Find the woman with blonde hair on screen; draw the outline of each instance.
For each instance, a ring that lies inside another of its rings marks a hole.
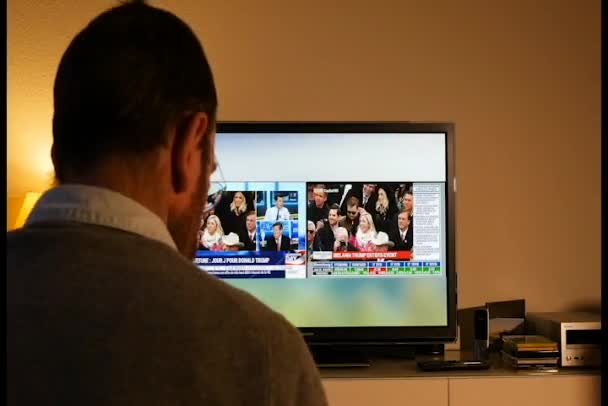
[[[247,212],[247,202],[245,197],[243,193],[239,191],[236,191],[233,196],[233,200],[230,205],[230,210],[233,214],[237,215],[241,215]]]
[[[240,191],[235,191],[232,196],[232,201],[229,206],[229,211],[224,213],[221,217],[224,228],[224,232],[226,235],[232,232],[239,234],[243,233],[245,231],[246,215],[249,211],[247,197],[245,193]]]
[[[397,207],[396,203],[393,199],[391,190],[387,186],[379,185],[377,191],[377,201],[375,207],[375,212],[373,218],[378,232],[383,231],[388,233],[393,218],[397,212]]]
[[[362,210],[360,216],[359,225],[356,234],[351,237],[351,244],[356,248],[361,251],[372,251],[375,246],[372,241],[376,236],[377,233],[371,214],[367,212]]]
[[[213,251],[222,250],[222,238],[224,235],[224,233],[219,217],[215,215],[212,215],[208,217],[205,230],[201,238],[201,245],[205,248]]]

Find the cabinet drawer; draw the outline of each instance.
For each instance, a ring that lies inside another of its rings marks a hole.
[[[434,379],[324,379],[323,382],[330,406],[401,406],[418,404],[428,406],[448,406],[448,378],[436,378]]]
[[[600,406],[601,389],[600,384],[600,376],[529,376],[525,377],[504,377],[467,379],[463,378],[449,378],[449,406],[484,406],[488,405],[497,406],[537,406],[541,405],[562,406]]]

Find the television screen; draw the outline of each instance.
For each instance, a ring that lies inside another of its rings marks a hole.
[[[195,262],[200,268],[253,295],[284,316],[304,332],[328,339],[452,339],[455,332],[455,286],[453,234],[453,191],[452,124],[374,123],[219,123],[216,152],[221,169],[212,177],[213,187],[222,192],[213,199],[213,209],[202,214]]]

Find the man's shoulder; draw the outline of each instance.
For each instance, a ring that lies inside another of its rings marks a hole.
[[[36,273],[41,277],[51,277],[49,272],[42,275],[38,273],[55,269],[53,277],[72,282],[76,275],[81,275],[78,280],[84,289],[97,278],[118,278],[128,300],[128,291],[148,291],[146,298],[148,308],[160,310],[153,317],[159,317],[169,309],[176,318],[188,319],[192,329],[203,331],[228,331],[226,339],[253,338],[244,348],[264,344],[266,336],[293,336],[295,328],[281,315],[271,309],[249,293],[227,283],[223,280],[206,272],[167,245],[138,235],[105,228],[98,230],[86,226],[49,230],[27,229],[7,233],[9,283],[25,287]],[[121,300],[112,288],[107,291],[100,291],[99,295],[117,303]],[[28,262],[27,258],[32,257],[32,253],[36,253],[36,261]],[[20,272],[27,269],[35,272]],[[86,274],[81,273],[86,268]]]
[[[87,310],[59,313],[52,322],[56,327],[48,335],[70,327],[86,325],[87,340],[74,344],[77,350],[80,345],[104,342],[108,328],[112,329],[114,343],[137,342],[140,352],[128,352],[135,356],[139,353],[153,352],[167,370],[196,370],[200,368],[211,371],[219,382],[251,382],[240,386],[251,393],[255,387],[273,388],[262,390],[267,395],[278,399],[277,404],[284,404],[295,396],[293,392],[301,390],[315,397],[313,401],[303,404],[318,404],[322,391],[303,338],[297,329],[285,318],[248,293],[200,269],[169,246],[143,237],[126,233],[99,231],[104,236],[71,229],[49,233],[34,229],[8,233],[9,249],[7,285],[11,294],[7,301],[8,313],[14,320],[23,318],[29,326],[48,325],[45,314],[35,310],[52,305],[57,308]],[[147,259],[144,263],[132,260],[135,255]],[[31,337],[34,327],[19,334]],[[58,288],[70,294],[56,295]],[[79,239],[79,246],[68,246]],[[136,247],[137,253],[125,258]]]

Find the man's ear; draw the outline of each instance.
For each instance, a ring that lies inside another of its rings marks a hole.
[[[201,145],[203,138],[208,134],[209,119],[207,114],[202,112],[197,112],[182,119],[175,127],[171,145],[171,175],[173,191],[177,194],[185,192],[197,186],[194,184],[200,181],[199,176],[202,169]]]
[[[57,163],[57,155],[55,143],[53,142],[52,146],[51,147],[51,159],[54,166],[56,167]]]

